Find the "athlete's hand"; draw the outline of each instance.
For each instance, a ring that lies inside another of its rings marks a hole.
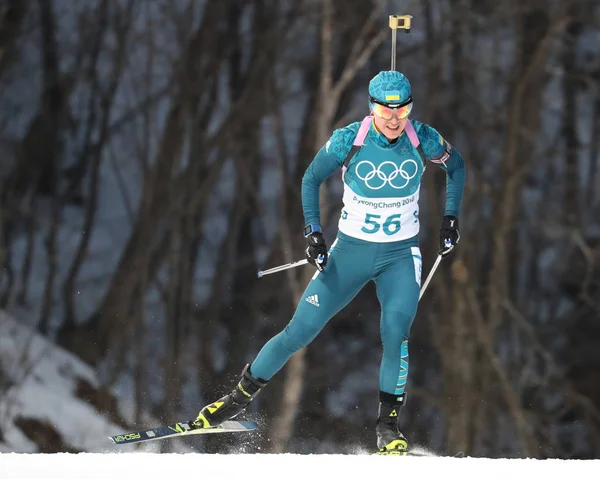
[[[328,258],[326,242],[321,232],[314,232],[306,236],[307,247],[305,251],[308,262],[316,267],[320,271],[322,272],[327,263],[327,256]]]
[[[460,239],[460,235],[458,230],[459,226],[458,218],[455,216],[444,216],[442,222],[440,232],[440,249],[439,254],[445,257],[451,253],[458,244]]]

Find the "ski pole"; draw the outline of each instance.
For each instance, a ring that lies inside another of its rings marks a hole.
[[[257,276],[259,278],[263,277],[262,276],[297,267],[308,263],[308,259],[303,259],[298,261],[282,265],[269,269],[261,271],[261,270],[258,271]]]
[[[420,300],[424,292],[432,278],[441,261],[443,257],[440,253],[438,256],[431,270],[422,287],[420,291],[419,300]]]
[[[389,26],[392,31],[391,69],[394,72],[396,68],[397,30],[401,28],[405,30],[405,33],[410,33],[412,16],[410,15],[389,15]],[[419,299],[420,300],[440,263],[442,258],[442,254],[439,254],[429,274],[420,290]]]
[[[396,54],[397,34],[397,30],[400,28],[404,29],[406,33],[410,33],[412,15],[389,15],[389,26],[392,31],[392,40],[391,63],[391,69],[393,72],[396,68]]]
[[[304,265],[308,263],[308,259],[304,259],[297,261],[282,265],[269,269],[263,271],[259,270],[256,277],[260,278],[265,275],[274,273]],[[320,263],[324,259],[320,254],[317,259]]]

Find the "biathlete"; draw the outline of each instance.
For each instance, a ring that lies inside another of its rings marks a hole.
[[[375,430],[380,453],[395,453],[408,449],[408,442],[398,427],[399,412],[406,401],[406,387],[409,368],[408,338],[419,300],[422,260],[419,245],[419,193],[426,162],[431,162],[445,171],[447,177],[445,209],[440,231],[440,254],[446,255],[453,251],[460,239],[458,218],[465,181],[465,166],[461,155],[431,126],[409,119],[413,103],[410,83],[402,73],[395,71],[382,71],[369,82],[370,117],[335,131],[307,168],[302,181],[302,203],[305,220],[306,258],[318,269],[307,287],[289,324],[265,344],[252,363],[244,368],[241,379],[232,392],[203,408],[193,423],[195,427],[213,427],[240,414],[258,393],[285,364],[293,354],[310,343],[333,316],[348,304],[369,281],[374,281],[381,308],[380,328],[383,351],[379,376],[379,407]],[[336,240],[328,251],[320,223],[319,192],[321,184],[338,168],[343,168],[344,193]]]

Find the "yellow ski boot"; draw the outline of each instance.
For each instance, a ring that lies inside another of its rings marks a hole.
[[[220,399],[204,407],[199,413],[196,419],[190,423],[192,427],[199,428],[209,428],[218,426],[222,423],[233,418],[245,410],[252,400],[268,382],[252,377],[250,373],[250,365],[246,365],[242,373],[241,379],[233,391]]]
[[[398,425],[399,412],[404,403],[406,395],[396,396],[381,392],[378,418],[376,427],[377,443],[379,450],[376,454],[381,455],[407,455],[408,443],[406,439],[399,430]]]

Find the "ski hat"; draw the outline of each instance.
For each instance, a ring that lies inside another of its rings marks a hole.
[[[406,77],[401,73],[397,71],[382,71],[372,78],[369,84],[369,95],[372,100],[385,104],[396,103],[402,104],[407,103],[412,100],[410,83]]]

